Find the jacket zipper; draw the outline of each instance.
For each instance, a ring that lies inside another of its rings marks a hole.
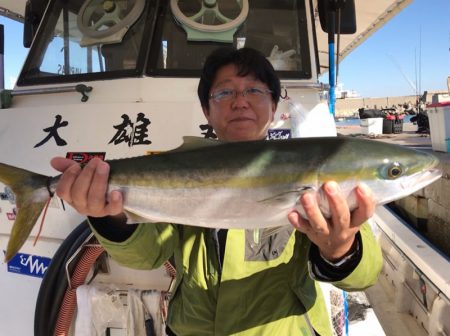
[[[220,282],[222,271],[222,264],[220,260],[220,248],[219,244],[218,231],[215,229],[211,229],[211,233],[212,239],[214,243],[216,253],[216,257],[218,266],[217,273],[218,271],[219,280]]]

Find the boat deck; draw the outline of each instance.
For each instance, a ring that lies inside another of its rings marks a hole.
[[[396,134],[367,135],[362,133],[362,127],[359,125],[349,125],[341,124],[338,122],[336,126],[339,135],[352,136],[377,140],[415,148],[423,150],[428,150],[432,151],[432,142],[429,134],[416,133],[417,129],[417,125],[409,122],[403,124],[403,132]],[[444,163],[450,165],[450,153],[434,151],[433,153]]]
[[[359,125],[348,125],[344,123],[340,124],[338,121],[337,126],[337,130],[338,134],[343,135],[362,137],[377,140],[394,143],[407,146],[424,148],[425,149],[429,148],[431,151],[431,138],[429,134],[422,134],[416,133],[417,129],[417,125],[409,122],[403,124],[403,133],[394,134],[368,135],[362,133],[362,127]]]

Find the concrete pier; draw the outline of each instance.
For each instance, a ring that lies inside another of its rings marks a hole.
[[[337,99],[335,108],[336,112],[336,117],[350,117],[358,114],[358,109],[363,107],[373,109],[389,108],[393,106],[397,107],[405,105],[409,105],[411,107],[415,106],[417,101],[418,97],[414,95],[407,96],[398,96],[376,97],[363,97],[357,98]],[[431,103],[433,100],[433,95],[440,94],[448,96],[448,92],[438,91],[430,91],[424,97],[426,102]]]
[[[416,133],[417,129],[417,125],[410,123],[403,123],[403,132],[398,134],[383,134],[375,136],[367,135],[362,134],[361,126],[357,125],[341,126],[337,125],[337,132],[341,135],[347,135],[372,139],[378,141],[382,141],[415,148],[424,151],[430,151],[440,159],[440,168],[443,172],[443,177],[431,185],[403,199],[397,201],[392,205],[397,207],[396,212],[406,219],[413,226],[425,237],[432,242],[434,246],[450,258],[450,153],[432,151],[431,140],[429,135]]]

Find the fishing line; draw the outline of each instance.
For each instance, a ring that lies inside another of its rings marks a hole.
[[[40,225],[38,232],[33,243],[33,246],[35,246],[41,234],[43,228],[44,222],[49,205],[52,198],[52,196],[50,196],[46,202],[45,206],[44,207],[44,211]]]

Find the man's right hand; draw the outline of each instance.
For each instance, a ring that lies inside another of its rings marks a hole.
[[[52,167],[62,173],[61,177],[56,187],[56,194],[62,199],[69,204],[78,212],[83,215],[94,217],[114,216],[123,213],[123,201],[122,194],[117,190],[107,193],[109,173],[109,165],[105,162],[97,158],[92,159],[82,170],[79,164],[71,160],[60,157],[56,157],[51,160]]]

